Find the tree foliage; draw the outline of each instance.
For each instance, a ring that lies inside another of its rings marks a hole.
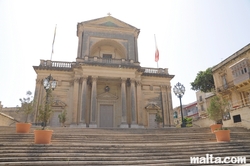
[[[163,122],[163,118],[160,112],[158,110],[155,116],[155,121],[158,123],[162,123]]]
[[[67,113],[65,109],[61,114],[58,115],[59,121],[63,126],[64,126],[67,119],[66,114],[67,116]]]
[[[210,103],[210,104],[207,110],[208,115],[209,119],[214,120],[216,122],[222,121],[224,113],[226,112],[229,107],[229,102],[225,99],[221,97],[216,95],[217,96],[212,97]]]
[[[21,98],[19,99],[21,103],[21,108],[20,106],[19,111],[25,114],[25,122],[26,124],[28,120],[28,116],[33,112],[34,103],[32,93],[31,91],[27,91],[26,94],[26,98],[24,97],[25,98]]]
[[[39,111],[38,120],[42,122],[42,128],[43,126],[42,130],[44,130],[47,125],[48,122],[50,118],[52,113],[53,113],[52,106],[53,102],[52,93],[52,89],[47,89],[46,94],[46,96],[43,102],[43,104],[39,106]]]
[[[200,71],[197,75],[194,81],[195,82],[191,82],[191,89],[194,90],[199,90],[203,92],[211,92],[214,87],[215,87],[214,82],[212,71],[211,67],[210,69],[209,67],[206,71]]]

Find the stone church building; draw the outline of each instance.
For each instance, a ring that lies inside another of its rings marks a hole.
[[[34,99],[37,103],[33,122],[37,122],[38,107],[44,99],[46,92],[43,86],[43,80],[50,75],[57,81],[57,86],[53,92],[54,101],[53,106],[54,111],[49,123],[50,126],[60,126],[58,116],[63,110],[67,110],[67,126],[98,128],[100,127],[141,128],[152,128],[156,127],[155,116],[157,112],[164,117],[164,126],[173,126],[171,86],[170,82],[174,75],[170,75],[167,68],[149,68],[140,66],[138,52],[137,41],[140,30],[111,16],[105,17],[83,22],[77,24],[77,35],[79,40],[77,57],[75,62],[68,62],[45,60],[41,60],[39,66],[32,66],[37,74],[35,93]],[[154,55],[149,55],[153,59]]]

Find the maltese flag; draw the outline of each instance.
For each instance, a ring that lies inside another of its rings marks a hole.
[[[155,58],[155,62],[158,62],[159,60],[159,51],[157,47],[156,46]]]

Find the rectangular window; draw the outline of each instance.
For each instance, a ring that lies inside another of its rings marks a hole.
[[[102,62],[107,63],[112,63],[112,54],[103,54],[103,58]]]
[[[202,101],[202,96],[199,96],[200,101]]]
[[[205,106],[201,105],[201,110],[204,111],[204,107]]]
[[[233,116],[234,123],[241,122],[241,116],[240,115],[237,115]]]
[[[106,59],[112,59],[112,54],[103,54],[103,58]]]

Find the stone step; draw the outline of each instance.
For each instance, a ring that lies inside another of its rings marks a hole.
[[[54,131],[52,139],[52,144],[46,145],[37,145],[33,143],[34,139],[33,133],[25,134],[17,134],[14,127],[7,127],[7,129],[0,128],[0,165],[133,165],[158,166],[190,165],[190,156],[203,157],[207,154],[212,154],[219,157],[234,156],[243,156],[247,157],[247,162],[250,162],[250,139],[249,141],[250,131],[239,128],[232,128],[231,135],[232,141],[228,143],[217,143],[215,140],[215,135],[211,133],[209,128],[184,128],[174,130],[173,128],[155,129],[95,129],[65,128],[53,128]]]

